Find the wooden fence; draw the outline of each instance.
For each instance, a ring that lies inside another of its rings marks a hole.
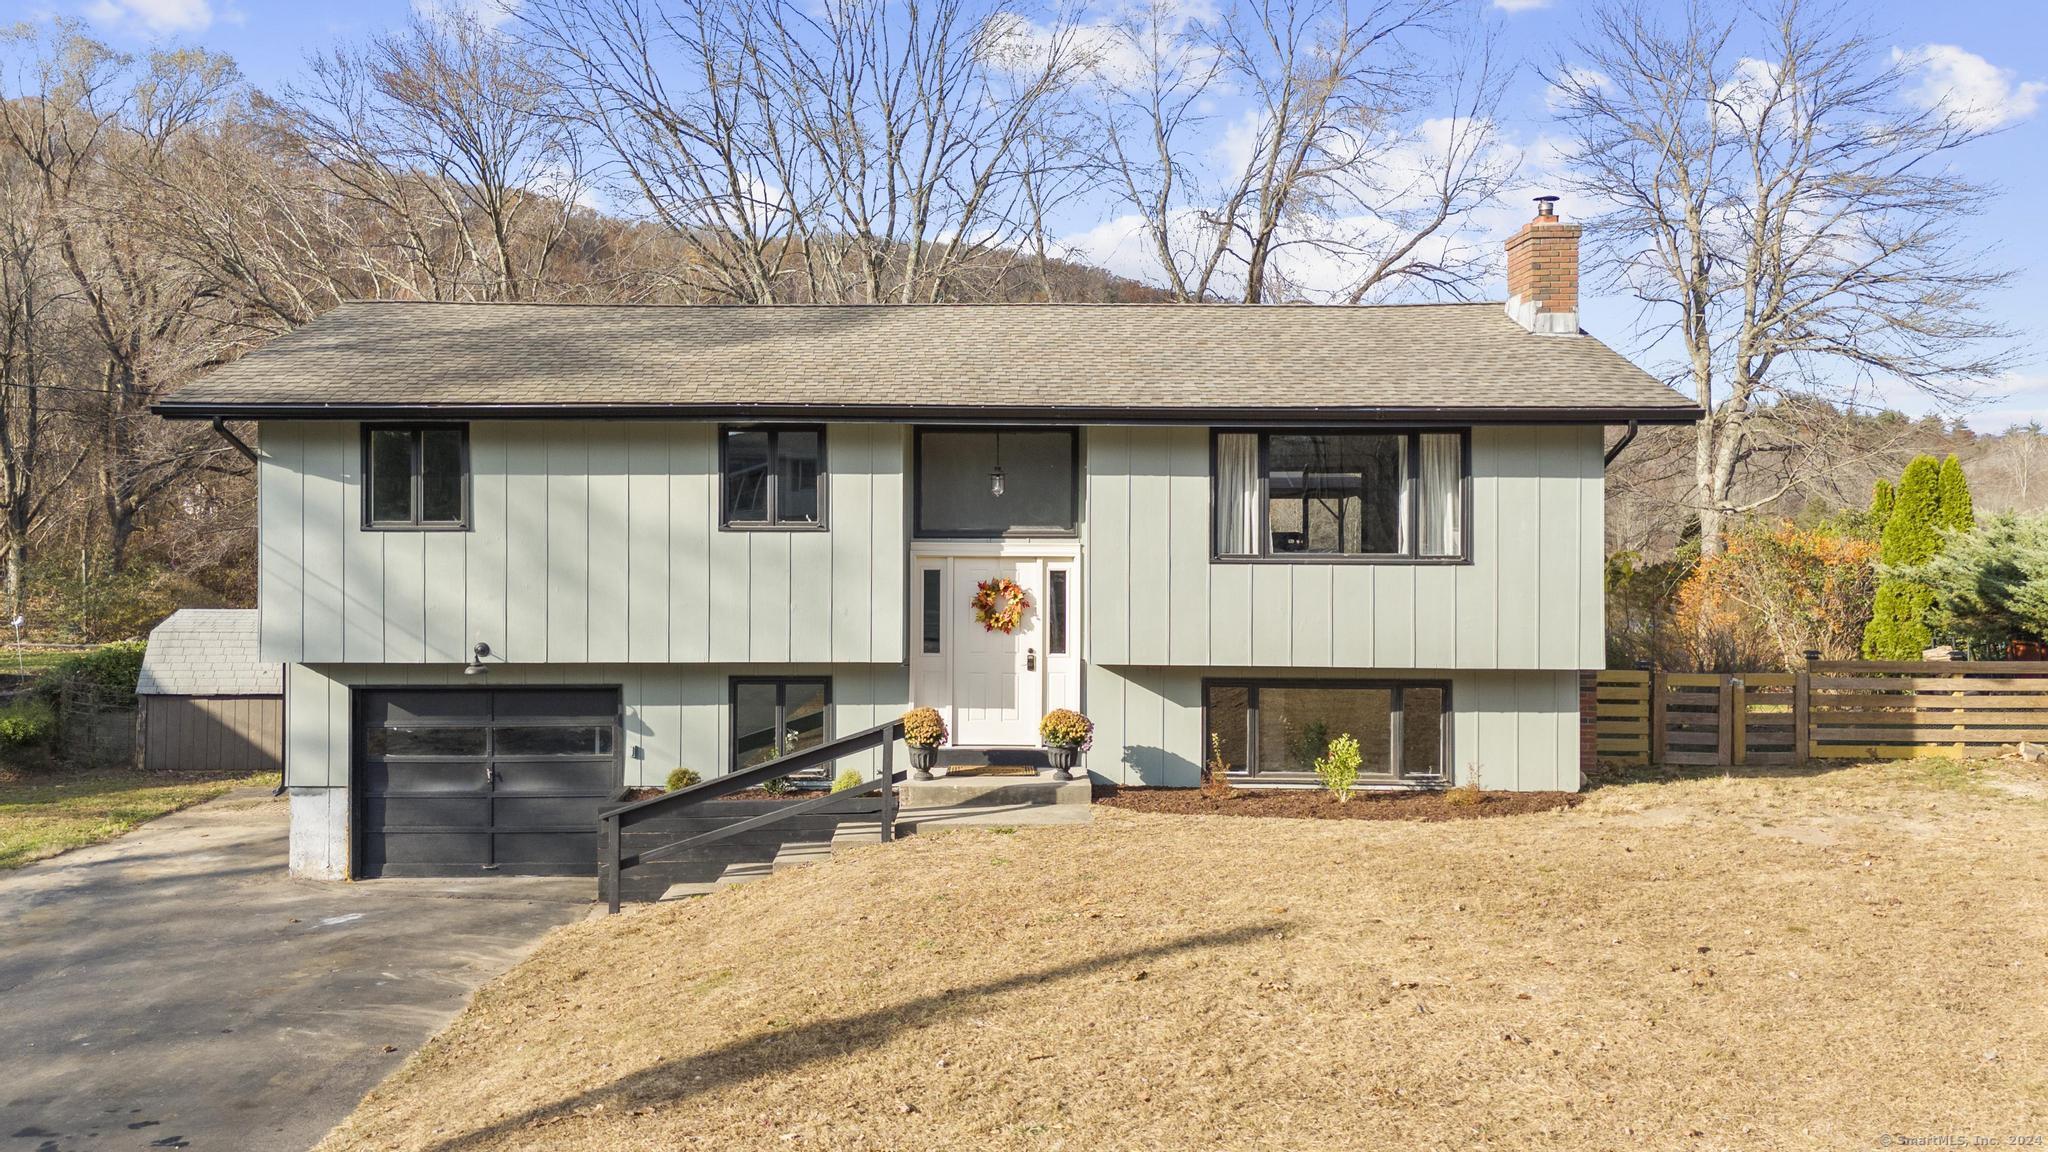
[[[1813,661],[1798,673],[1655,673],[1644,671],[1600,672],[1596,689],[1597,754],[1601,761],[1626,764],[1713,765],[1793,764],[1816,758],[1970,757],[1992,755],[2024,741],[2048,744],[2048,662]]]

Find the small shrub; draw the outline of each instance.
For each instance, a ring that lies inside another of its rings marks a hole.
[[[760,787],[763,792],[772,795],[781,795],[789,793],[794,786],[788,777],[780,777],[764,782]]]
[[[1203,771],[1203,790],[1210,795],[1221,797],[1230,793],[1228,777],[1230,765],[1222,750],[1220,735],[1212,732],[1210,741],[1211,745],[1211,756]]]
[[[47,742],[53,734],[56,723],[55,710],[47,700],[33,697],[22,697],[0,709],[0,745],[17,749],[37,747]]]
[[[1347,732],[1330,741],[1325,755],[1315,760],[1315,772],[1325,788],[1334,794],[1340,803],[1348,802],[1362,762],[1359,742]]]
[[[694,786],[702,782],[702,776],[694,770],[686,767],[678,767],[668,774],[665,783],[666,790],[671,792]]]
[[[1094,725],[1084,714],[1068,709],[1056,709],[1045,715],[1041,722],[1040,731],[1042,741],[1047,747],[1070,748],[1085,752],[1091,748]]]
[[[943,746],[949,741],[949,734],[943,718],[935,708],[921,707],[910,710],[902,717],[905,733],[904,740],[910,746],[934,748]]]
[[[1480,770],[1477,764],[1468,764],[1467,777],[1465,783],[1449,789],[1445,792],[1444,799],[1446,804],[1457,807],[1476,807],[1484,800],[1480,782]]]
[[[134,706],[134,692],[145,648],[142,641],[125,641],[107,644],[65,659],[46,670],[37,680],[37,693],[51,699],[70,693],[85,693],[97,703],[117,707]]]
[[[849,767],[841,771],[832,784],[831,792],[836,793],[859,787],[863,782],[863,778],[857,770]]]

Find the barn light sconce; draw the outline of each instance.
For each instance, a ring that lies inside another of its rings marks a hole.
[[[464,670],[464,675],[481,675],[487,673],[488,669],[483,663],[483,659],[491,654],[491,649],[487,643],[479,641],[474,646],[471,658]]]
[[[995,442],[996,452],[995,465],[990,474],[991,496],[995,498],[1000,498],[1005,494],[1006,486],[1006,477],[1000,461],[1001,435],[998,431],[995,435]]]

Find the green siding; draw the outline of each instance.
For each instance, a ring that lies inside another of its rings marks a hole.
[[[267,423],[261,430],[260,500],[262,653],[275,662],[455,663],[480,639],[504,660],[519,663],[893,662],[903,660],[906,434],[899,426],[848,424],[829,428],[827,532],[722,532],[717,529],[716,428],[702,423],[482,422],[471,425],[473,528],[466,532],[366,532],[360,528],[360,440],[354,423]]]
[[[625,712],[624,737],[626,782],[630,786],[659,786],[674,767],[689,766],[708,776],[726,772],[729,741],[728,677],[735,675],[826,675],[832,677],[832,732],[852,733],[900,715],[908,708],[908,676],[904,668],[891,665],[659,665],[618,663],[495,667],[482,684],[455,665],[287,665],[286,782],[292,787],[345,787],[350,779],[351,692],[353,688],[427,686],[498,688],[547,685],[618,686]],[[878,755],[871,752],[841,762],[871,775],[877,770]],[[905,763],[899,748],[896,765]]]
[[[1210,558],[1209,432],[1199,428],[1092,428],[1087,431],[1085,561],[1088,568],[1086,655],[1094,664],[1174,667],[1571,669],[1599,667],[1604,659],[1601,574],[1601,429],[1589,426],[1480,427],[1473,431],[1472,563],[1463,565],[1215,563]]]
[[[1450,681],[1453,714],[1451,760],[1453,782],[1461,784],[1476,777],[1488,790],[1575,790],[1579,789],[1577,672],[1414,670],[1395,674]],[[1190,787],[1199,784],[1201,765],[1207,756],[1207,734],[1203,728],[1201,683],[1205,676],[1257,677],[1275,670],[1245,667],[1208,669],[1089,666],[1087,673],[1088,712],[1097,724],[1094,747],[1086,754],[1085,766],[1095,777],[1129,785]],[[1287,677],[1386,679],[1387,672],[1361,669],[1304,673],[1292,670]]]

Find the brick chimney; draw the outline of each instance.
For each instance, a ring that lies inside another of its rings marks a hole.
[[[1556,214],[1557,196],[1536,196],[1537,215],[1506,243],[1508,292],[1507,311],[1511,318],[1535,334],[1578,335],[1579,240],[1583,229],[1577,225],[1563,223]]]

